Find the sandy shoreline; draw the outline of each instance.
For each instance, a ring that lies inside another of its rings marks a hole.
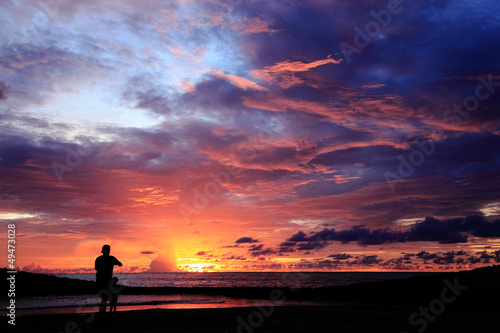
[[[346,303],[319,301],[308,301],[286,300],[279,302],[274,302],[270,300],[258,299],[244,299],[213,296],[205,296],[206,302],[196,302],[170,301],[164,302],[155,300],[150,302],[128,303],[121,301],[118,302],[118,311],[128,311],[158,309],[199,309],[222,308],[244,308],[261,306],[265,307],[274,306],[313,306],[336,305],[348,305]],[[48,304],[41,306],[28,308],[20,306],[16,306],[16,317],[21,317],[35,315],[68,314],[74,314],[98,312],[99,308],[98,298],[93,295],[89,295],[96,302],[85,304],[77,304],[66,306],[52,306]],[[0,312],[0,316],[4,316],[8,313],[3,306]],[[151,295],[154,299],[162,295]],[[183,298],[191,295],[177,295]],[[107,303],[107,309],[109,312],[109,303]]]
[[[107,313],[105,317],[92,317],[93,315],[64,314],[27,316],[18,318],[15,331],[20,332],[66,332],[97,332],[219,332],[223,333],[236,332],[246,333],[255,332],[375,332],[416,332],[421,326],[411,326],[408,321],[409,314],[418,309],[396,307],[366,306],[285,306],[259,309],[255,307],[243,308],[201,309],[164,309],[125,311],[114,313]],[[425,332],[498,332],[497,310],[473,312],[468,309],[457,309],[449,308],[433,321],[429,322]]]
[[[473,332],[486,333],[499,331],[500,299],[500,266],[493,266],[469,271],[444,273],[433,276],[376,282],[369,282],[337,287],[292,289],[288,288],[151,288],[131,287],[126,289],[129,295],[171,295],[175,293],[200,294],[210,297],[230,297],[248,301],[262,300],[269,301],[285,300],[320,302],[332,302],[326,305],[263,306],[192,309],[155,309],[125,311],[120,305],[117,313],[107,313],[105,317],[94,317],[94,313],[74,313],[37,315],[31,314],[17,316],[15,328],[8,324],[5,315],[1,325],[8,327],[7,332],[135,332],[238,332],[242,333],[265,332],[384,332],[410,333],[417,332]],[[43,297],[49,295],[68,295],[70,291],[86,292],[95,288],[92,282],[25,273],[20,273],[18,283],[24,294],[18,300],[38,294]]]

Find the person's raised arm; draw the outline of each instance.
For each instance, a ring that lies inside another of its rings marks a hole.
[[[122,264],[118,259],[117,260],[115,256],[115,265],[122,266]]]

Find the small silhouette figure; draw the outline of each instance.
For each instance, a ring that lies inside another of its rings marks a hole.
[[[117,287],[118,279],[117,277],[114,277],[111,279],[112,283],[112,287],[110,288],[111,294],[110,308],[110,312],[116,312],[117,303],[119,294],[120,294],[121,289]]]
[[[115,265],[122,266],[121,262],[113,256],[110,256],[110,245],[103,245],[101,253],[103,254],[95,259],[95,263],[96,277],[96,281],[99,289],[98,294],[101,298],[101,303],[99,309],[100,312],[105,312],[107,300],[111,298],[111,294],[109,290],[111,286],[111,281],[113,273],[113,269]]]

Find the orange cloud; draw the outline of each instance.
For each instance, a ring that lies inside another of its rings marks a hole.
[[[287,60],[276,64],[272,66],[269,66],[259,70],[253,70],[252,74],[259,79],[264,80],[276,85],[282,89],[286,89],[303,83],[303,80],[297,77],[294,73],[301,72],[305,72],[322,65],[330,64],[338,64],[343,60],[336,60],[331,58],[331,54],[325,59],[319,60],[308,63],[297,61],[292,62]]]
[[[256,109],[272,111],[284,111],[288,109],[296,110],[308,113],[322,115],[331,118],[334,114],[334,109],[330,106],[317,102],[279,97],[259,95],[257,95],[250,97],[243,97],[243,104],[244,106]],[[344,114],[338,116],[338,118],[345,118]]]
[[[245,18],[239,21],[237,21],[231,24],[231,28],[238,31],[242,34],[246,35],[256,33],[267,33],[272,34],[280,31],[279,30],[270,28],[269,23],[262,20],[256,17],[250,18]]]
[[[326,59],[314,61],[315,62],[306,63],[299,61],[292,62],[288,61],[284,61],[277,64],[273,66],[266,67],[264,71],[271,73],[276,73],[289,71],[292,72],[300,72],[307,71],[313,68],[323,65],[331,63],[335,64],[339,64],[342,60],[335,60],[331,58],[330,54]]]
[[[244,90],[248,90],[267,91],[268,89],[261,86],[254,82],[244,78],[235,75],[227,74],[217,69],[214,73],[215,76],[219,78],[224,79],[228,81],[238,87]]]
[[[172,194],[167,193],[161,186],[153,186],[155,187],[137,188],[131,190],[137,192],[144,193],[144,197],[130,198],[130,199],[138,203],[132,207],[142,207],[151,205],[156,206],[163,206],[172,204],[180,200],[175,190]]]
[[[177,259],[173,253],[171,255],[163,254],[161,254],[156,258],[152,260],[146,272],[171,272],[176,270],[177,266]]]

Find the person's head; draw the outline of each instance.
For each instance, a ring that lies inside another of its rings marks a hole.
[[[102,253],[105,255],[109,255],[110,253],[110,245],[106,245],[108,244],[104,245],[103,246],[101,252]]]
[[[112,280],[112,284],[115,285],[118,283],[118,278],[117,277],[113,277]]]

